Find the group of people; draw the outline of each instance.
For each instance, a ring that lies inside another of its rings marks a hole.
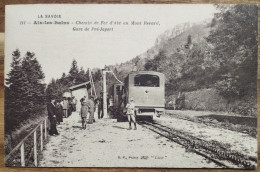
[[[57,135],[59,134],[57,130],[56,125],[59,125],[62,121],[63,123],[63,117],[67,118],[67,117],[71,115],[73,111],[76,111],[76,107],[77,101],[76,99],[73,95],[72,98],[63,98],[63,101],[59,102],[57,101],[53,98],[49,104],[47,106],[48,116],[50,123],[49,135]],[[103,110],[103,100],[102,98],[94,100],[94,98],[92,95],[88,100],[85,95],[80,101],[81,103],[81,107],[79,113],[82,119],[82,128],[86,130],[86,124],[93,124],[95,121],[94,117],[94,113],[96,109],[97,106],[98,108],[98,119],[103,118],[104,115]],[[129,129],[132,129],[132,120],[134,124],[134,130],[138,129],[137,128],[136,125],[136,120],[135,107],[133,98],[130,98],[129,102],[126,106],[126,112],[128,119],[129,125]],[[87,119],[88,117],[88,121],[87,123]],[[108,105],[109,107],[109,102]]]
[[[63,101],[60,102],[61,105],[63,109],[63,116],[66,118],[72,114],[72,112],[75,112],[76,110],[77,99],[73,96],[71,97],[65,97],[64,96]]]
[[[51,135],[57,135],[59,134],[57,130],[56,125],[58,125],[62,122],[64,117],[66,118],[71,115],[73,111],[76,111],[76,107],[77,101],[75,97],[73,95],[70,99],[70,97],[64,97],[62,101],[58,101],[54,99],[56,98],[52,98],[50,103],[47,106],[48,118],[50,122],[49,133]]]
[[[85,96],[80,100],[81,104],[81,108],[80,113],[79,113],[82,119],[82,128],[86,129],[87,119],[88,113],[89,115],[89,119],[88,123],[91,124],[94,122],[95,122],[94,115],[94,113],[97,106],[98,108],[98,119],[104,118],[102,117],[104,116],[103,109],[103,101],[102,94],[99,99],[94,100],[94,98],[92,95],[88,101],[86,100],[86,96]],[[137,129],[136,124],[136,117],[134,99],[132,98],[132,96],[126,106],[126,113],[128,118],[129,126],[129,130],[133,129],[132,128],[132,121],[134,124],[134,130],[136,130]],[[109,108],[109,98],[107,98],[107,105]]]

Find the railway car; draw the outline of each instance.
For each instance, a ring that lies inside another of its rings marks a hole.
[[[125,79],[123,84],[114,84],[111,88],[110,92],[113,98],[113,107],[110,107],[112,113],[119,115],[123,115],[123,110],[130,98],[134,98],[135,108],[135,112],[137,117],[142,116],[146,116],[152,119],[155,115],[159,117],[160,115],[164,114],[165,110],[165,79],[164,74],[158,72],[150,71],[138,71],[136,72],[131,72]]]

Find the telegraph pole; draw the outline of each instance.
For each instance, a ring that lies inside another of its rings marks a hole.
[[[107,98],[106,83],[106,73],[109,72],[107,69],[103,69],[102,71],[103,85],[103,108],[104,118],[108,118],[107,111]]]
[[[92,88],[93,90],[92,86],[91,73],[90,67],[88,71],[89,71],[89,77],[91,88],[91,97],[93,95],[92,92]]]

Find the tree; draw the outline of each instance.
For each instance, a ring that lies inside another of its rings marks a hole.
[[[12,62],[10,66],[11,66],[11,70],[8,74],[7,73],[8,77],[6,80],[8,85],[10,85],[10,86],[17,81],[18,81],[21,76],[21,62],[20,53],[19,49],[16,49],[12,54],[13,58],[12,56]]]
[[[258,17],[257,9],[257,5],[246,5],[218,5],[216,6],[219,12],[215,14],[213,26],[209,36],[207,37],[207,41],[214,47],[211,52],[212,58],[219,63],[219,78],[217,86],[222,91],[223,95],[230,95],[232,90],[232,95],[235,96],[235,95],[241,98],[247,94],[256,95],[257,63],[257,15]],[[228,81],[230,84],[225,84],[221,81]]]
[[[13,58],[12,56],[11,71],[7,74],[8,76],[7,80],[6,78],[6,82],[8,85],[9,86],[5,88],[5,119],[7,123],[6,124],[10,121],[13,121],[15,124],[16,119],[19,115],[21,113],[22,105],[19,101],[23,96],[23,92],[22,87],[25,81],[25,80],[24,76],[22,72],[21,65],[20,51],[17,48],[12,54]],[[6,125],[5,125],[5,126],[9,127]]]
[[[164,70],[166,68],[163,68],[169,65],[165,63],[166,58],[167,58],[164,51],[162,50],[152,59],[147,61],[145,65],[144,64],[144,69],[149,71],[149,70],[153,71],[157,71],[160,72]]]
[[[11,123],[14,127],[22,121],[27,119],[31,116],[39,114],[38,113],[45,103],[45,97],[44,92],[45,88],[45,84],[42,83],[44,78],[44,74],[43,73],[40,65],[35,57],[35,54],[31,52],[27,52],[23,59],[20,58],[20,52],[17,48],[12,54],[13,58],[11,65],[11,70],[8,74],[8,78],[6,80],[9,87],[7,90],[8,93],[6,99],[6,111],[5,116],[6,114],[7,125]]]
[[[93,81],[96,82],[100,81],[102,77],[102,73],[100,69],[98,69],[93,75]]]
[[[76,83],[76,79],[78,75],[79,71],[77,64],[77,61],[74,59],[73,59],[69,73],[70,82],[71,81],[72,81],[74,85]]]
[[[62,100],[62,96],[65,91],[67,91],[67,89],[68,87],[60,83],[59,80],[55,80],[53,77],[51,81],[48,85],[45,92],[46,96],[46,97],[49,101],[54,98],[55,100],[60,101]]]
[[[23,85],[24,95],[22,102],[24,102],[24,105],[25,109],[29,111],[33,109],[37,106],[39,106],[45,104],[45,94],[44,96],[45,85],[43,81],[45,77],[43,72],[41,66],[38,61],[35,57],[35,54],[32,52],[27,52],[22,62],[22,66],[21,68],[24,75],[26,79],[26,81]]]
[[[64,79],[66,76],[67,75],[63,72],[61,79]]]
[[[76,84],[80,84],[84,82],[89,81],[89,72],[87,71],[86,73],[83,68],[84,67],[81,67],[76,79]]]
[[[78,73],[79,72],[77,64],[77,61],[74,59],[73,59],[71,67],[69,73],[70,75],[74,75]]]
[[[188,49],[192,43],[191,35],[188,35],[187,40],[187,44],[186,42],[185,48]]]

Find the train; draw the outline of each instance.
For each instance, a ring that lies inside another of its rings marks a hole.
[[[130,98],[134,98],[135,109],[135,113],[137,118],[142,117],[146,117],[152,120],[155,116],[159,117],[165,113],[165,77],[163,73],[152,71],[137,71],[135,72],[130,72],[125,79],[123,83],[117,83],[112,85],[109,90],[110,107],[108,109],[112,117],[119,119],[126,118],[125,109],[126,104],[128,103]]]

